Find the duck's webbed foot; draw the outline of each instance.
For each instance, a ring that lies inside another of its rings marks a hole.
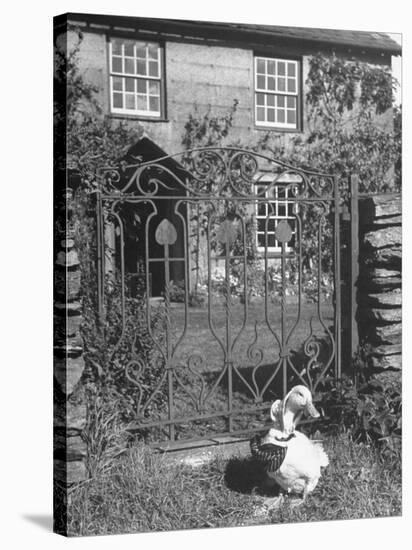
[[[295,508],[300,506],[305,503],[305,497],[303,496],[301,497],[295,496],[289,499],[289,505],[291,508]]]
[[[306,485],[305,485],[302,497],[302,502],[305,502],[309,494],[312,493],[316,486],[319,478],[315,478],[310,481],[307,481]]]
[[[272,510],[277,508],[280,507],[284,500],[284,495],[285,494],[281,493],[280,494],[274,497],[264,499],[263,504],[264,507],[268,510]]]

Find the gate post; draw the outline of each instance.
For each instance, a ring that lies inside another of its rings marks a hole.
[[[350,180],[350,253],[350,261],[351,265],[350,274],[350,306],[349,310],[350,320],[350,360],[352,360],[357,351],[359,343],[359,334],[356,316],[357,310],[357,284],[359,273],[359,179],[357,175],[351,175]]]

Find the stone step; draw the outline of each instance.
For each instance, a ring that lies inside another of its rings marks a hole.
[[[383,309],[367,308],[363,308],[359,310],[359,318],[363,320],[375,321],[379,322],[388,323],[396,323],[401,322],[402,318],[402,311],[400,308],[392,309]]]
[[[370,363],[373,368],[394,369],[398,370],[402,368],[402,358],[401,354],[393,354],[395,355],[380,356],[382,355],[376,356],[371,356],[369,359]]]
[[[400,245],[402,241],[402,228],[399,226],[395,226],[393,227],[383,228],[368,232],[364,234],[363,239],[363,246],[374,249],[378,249],[386,247],[390,247]]]
[[[400,289],[394,289],[393,291],[381,293],[372,293],[358,292],[358,301],[362,309],[365,305],[374,306],[380,308],[400,308],[402,304],[402,294]]]

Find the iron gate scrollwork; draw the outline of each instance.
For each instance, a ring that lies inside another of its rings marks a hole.
[[[314,392],[325,377],[340,375],[339,190],[335,176],[298,169],[263,155],[234,148],[205,148],[132,165],[100,169],[97,206],[98,300],[101,323],[111,323],[108,311],[111,290],[116,284],[120,290],[119,340],[111,357],[121,349],[130,328],[127,321],[129,299],[140,298],[130,353],[118,358],[118,364],[133,389],[134,425],[157,440],[192,439],[248,431],[261,426],[261,417],[273,400],[285,394],[292,383],[304,383]],[[149,358],[138,350],[140,329],[148,335],[154,351]]]

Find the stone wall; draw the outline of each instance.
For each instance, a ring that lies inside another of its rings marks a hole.
[[[86,412],[81,378],[84,372],[83,348],[80,330],[82,320],[81,311],[81,278],[79,261],[74,240],[74,229],[71,217],[72,211],[72,191],[68,188],[60,201],[56,201],[54,257],[54,475],[56,484],[63,495],[70,484],[85,478],[85,446],[81,435],[85,424]]]
[[[377,369],[401,369],[401,218],[401,196],[387,195],[378,195],[359,200],[359,236],[360,242],[358,292],[358,320],[360,343],[370,345],[371,349],[370,360],[370,365]]]
[[[254,105],[254,45],[246,43],[235,45],[226,43],[224,37],[218,45],[215,41],[201,41],[197,44],[183,38],[170,40],[165,35],[164,40],[165,62],[166,114],[165,119],[155,120],[136,119],[133,115],[119,118],[131,127],[139,128],[169,155],[183,151],[182,139],[189,114],[194,114],[194,108],[196,104],[199,115],[204,115],[210,107],[214,115],[226,115],[233,105],[235,98],[239,102],[230,134],[232,143],[234,139],[246,147],[251,147],[267,132],[267,128],[255,126]],[[79,52],[79,67],[87,81],[97,87],[96,97],[105,114],[110,114],[108,60],[108,36],[116,38],[116,30],[111,34],[105,29],[87,27],[82,29],[83,37]],[[293,46],[289,43],[287,46],[273,45],[268,51],[269,57],[283,56],[301,59],[302,66],[301,79],[304,93],[306,93],[306,81],[310,69],[309,60],[312,55],[318,53],[319,49],[312,49],[304,43]],[[277,131],[277,147],[289,146],[293,137],[300,135],[300,131],[288,131]],[[357,52],[357,58],[363,61],[386,64],[390,59],[381,56],[378,60],[371,52]],[[67,38],[69,51],[78,41],[77,33],[70,31]],[[303,109],[303,132],[308,131],[307,112]],[[378,117],[382,125],[386,125],[391,118],[389,113],[384,117]],[[328,55],[332,54],[332,49],[325,45],[324,53]],[[119,36],[127,36],[131,29],[121,32]],[[130,32],[129,37],[136,38],[136,32]],[[73,16],[69,18],[74,22],[77,18]]]

